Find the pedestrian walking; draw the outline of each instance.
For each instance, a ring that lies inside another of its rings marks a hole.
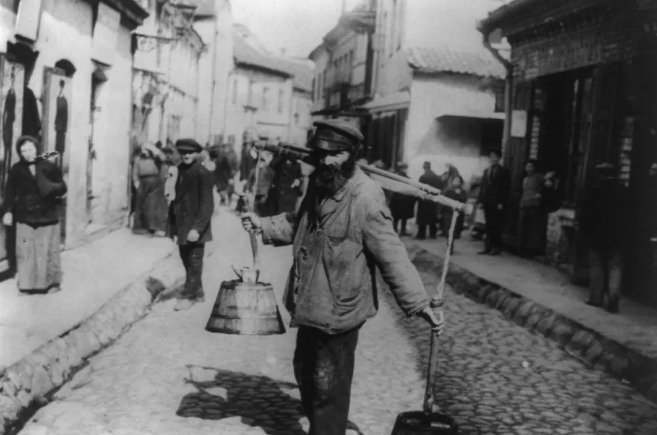
[[[437,234],[438,211],[436,203],[430,200],[420,200],[418,204],[416,222],[417,220],[418,231],[416,237],[418,239],[424,239],[426,236],[426,228],[429,227],[429,234],[431,238],[436,238]],[[419,182],[430,186],[439,189],[443,188],[442,180],[436,173],[431,170],[431,163],[426,160],[423,164],[424,174],[419,178]]]
[[[297,214],[284,214],[261,219],[252,213],[243,216],[244,229],[261,231],[264,243],[293,244],[293,263],[285,296],[286,306],[299,327],[294,358],[295,376],[300,388],[302,405],[310,423],[309,435],[344,435],[347,427],[356,346],[360,328],[367,319],[375,315],[377,295],[375,264],[406,315],[421,315],[439,333],[443,327],[441,308],[439,321],[429,306],[429,300],[419,276],[394,230],[381,188],[355,165],[363,138],[362,133],[341,119],[315,122],[317,129],[309,144],[317,168],[311,176],[307,194]]]
[[[253,193],[253,207],[255,212],[261,217],[272,216],[274,213],[275,205],[270,194],[272,189],[273,182],[275,175],[274,171],[270,164],[273,158],[272,154],[266,151],[259,152],[259,154],[257,166],[251,171],[246,190]]]
[[[456,167],[452,163],[448,162],[445,166],[446,168],[444,173],[440,175],[442,185],[444,189],[448,189],[452,184],[455,177],[460,177],[460,173]],[[447,207],[437,204],[438,224],[439,222],[441,236],[447,236],[449,229],[449,220],[447,226],[444,225],[445,219],[445,214],[451,216],[451,208]]]
[[[542,193],[544,181],[544,175],[537,171],[537,162],[533,159],[529,159],[525,164],[525,176],[523,179],[521,197],[519,207],[518,238],[519,255],[529,258],[544,253],[544,242],[547,222],[545,210],[542,203]]]
[[[165,181],[164,154],[151,143],[147,141],[141,148],[140,154],[134,159],[132,176],[135,189],[135,207],[133,223],[133,231],[138,234],[148,233],[161,237],[165,235],[165,228],[167,212],[167,207],[165,193]]]
[[[230,205],[230,197],[229,192],[230,181],[233,175],[231,165],[227,151],[228,144],[223,144],[215,160],[214,180],[216,189],[220,196],[220,204]]]
[[[185,310],[190,308],[193,304],[204,300],[204,293],[201,280],[202,276],[205,243],[212,240],[211,221],[214,207],[212,174],[202,165],[198,158],[202,148],[200,144],[192,139],[181,139],[176,142],[176,147],[181,155],[182,161],[178,167],[178,173],[175,186],[175,198],[170,204],[167,223],[167,232],[169,236],[177,241],[180,256],[186,272],[184,287],[174,310]]]
[[[509,192],[510,184],[510,178],[507,170],[500,165],[500,152],[492,149],[489,153],[489,166],[484,172],[480,189],[478,201],[483,205],[486,224],[486,230],[485,249],[478,253],[486,255],[499,255],[501,251],[501,239],[503,228],[505,207]]]
[[[622,283],[622,264],[624,249],[624,242],[628,237],[630,232],[624,214],[628,209],[626,202],[627,195],[626,188],[619,183],[615,176],[615,167],[610,162],[604,162],[596,166],[597,183],[586,197],[581,224],[581,229],[589,244],[589,297],[586,303],[593,306],[603,306],[608,312],[617,313],[619,309],[619,302]]]
[[[270,165],[274,172],[274,177],[270,191],[274,207],[274,214],[293,212],[296,208],[299,196],[302,194],[301,188],[303,180],[303,176],[299,162],[286,156],[275,156]]]
[[[407,235],[406,227],[408,219],[412,219],[414,217],[415,197],[396,192],[390,193],[390,208],[393,221],[393,227],[396,233],[402,236]],[[408,164],[404,162],[398,162],[397,167],[396,174],[400,176],[408,178],[407,172]]]
[[[464,184],[463,178],[459,175],[452,178],[450,186],[444,191],[444,195],[449,198],[462,203],[467,203],[468,194],[463,186]],[[464,225],[464,217],[463,213],[459,213],[455,224],[454,235],[450,249],[451,253],[454,254],[454,241],[460,238]],[[442,227],[447,229],[449,232],[452,220],[455,212],[451,207],[445,207],[441,216],[442,220]]]
[[[3,223],[8,226],[16,224],[17,285],[21,294],[32,293],[54,293],[59,291],[62,277],[60,255],[61,232],[59,220],[59,209],[61,201],[67,190],[60,168],[48,160],[37,161],[37,152],[38,140],[31,136],[21,136],[16,142],[16,151],[20,158],[19,162],[13,165],[8,176],[4,201],[2,205]]]

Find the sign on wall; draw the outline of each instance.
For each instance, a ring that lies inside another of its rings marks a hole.
[[[511,131],[511,136],[519,138],[525,138],[526,134],[527,126],[527,111],[523,110],[512,110]]]
[[[120,13],[102,2],[98,2],[98,12],[93,34],[92,49],[92,59],[107,65],[112,65],[114,54],[116,48],[119,28],[120,24]]]

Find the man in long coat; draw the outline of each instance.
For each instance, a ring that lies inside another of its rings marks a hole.
[[[310,423],[309,435],[344,435],[346,431],[356,347],[360,326],[377,312],[377,289],[375,271],[377,267],[406,315],[419,315],[429,322],[436,332],[441,332],[443,323],[432,312],[426,292],[418,274],[393,228],[389,210],[385,203],[382,189],[355,164],[363,138],[361,132],[342,120],[316,121],[317,130],[310,144],[315,170],[312,175],[307,193],[297,213],[289,213],[260,219],[253,213],[243,215],[244,229],[261,231],[264,243],[293,244],[293,262],[285,295],[286,306],[299,326],[294,361],[295,376],[300,387],[302,405]]]
[[[181,139],[176,142],[176,147],[180,154],[182,161],[178,168],[178,173],[175,185],[175,198],[170,205],[167,223],[168,236],[177,240],[180,256],[186,271],[186,280],[178,302],[174,310],[188,310],[195,302],[201,302],[205,299],[201,281],[205,248],[205,243],[212,240],[211,225],[211,219],[214,209],[212,173],[205,168],[198,159],[202,146],[193,139]]]
[[[501,241],[504,224],[504,217],[506,204],[510,188],[510,177],[508,171],[500,165],[500,152],[492,149],[489,153],[489,167],[484,171],[478,199],[483,206],[486,223],[486,230],[485,249],[478,253],[486,255],[499,255],[501,251]]]
[[[429,233],[431,238],[436,238],[437,234],[438,210],[437,205],[435,202],[428,200],[420,200],[418,203],[417,218],[418,231],[416,237],[423,240],[426,236],[426,227],[429,226]],[[439,175],[432,171],[430,162],[426,161],[423,164],[424,174],[419,178],[419,182],[438,189],[443,189],[443,184]]]

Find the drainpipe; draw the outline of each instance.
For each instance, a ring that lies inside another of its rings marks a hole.
[[[503,57],[498,50],[492,47],[489,40],[489,36],[491,32],[483,27],[480,22],[478,29],[482,34],[484,47],[506,68],[505,89],[504,97],[505,119],[503,133],[502,155],[505,155],[510,142],[512,117],[512,97],[513,75],[513,66],[511,62]]]

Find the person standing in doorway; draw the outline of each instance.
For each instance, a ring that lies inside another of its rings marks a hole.
[[[581,229],[589,244],[589,297],[586,303],[593,306],[602,306],[611,313],[617,313],[619,309],[619,303],[622,280],[622,263],[624,247],[624,241],[628,238],[629,230],[624,214],[628,209],[626,205],[627,192],[625,187],[620,184],[616,178],[616,170],[613,164],[605,162],[595,166],[597,179],[596,184],[586,197],[581,224]]]
[[[181,259],[186,271],[186,279],[179,300],[174,308],[176,311],[189,309],[194,303],[204,301],[204,292],[202,286],[203,259],[205,250],[205,243],[212,241],[211,223],[214,207],[212,174],[198,160],[203,147],[193,139],[181,139],[176,142],[176,147],[181,156],[182,161],[178,167],[178,173],[175,186],[175,197],[169,207],[167,226],[167,234],[177,242]]]
[[[417,218],[418,231],[416,237],[418,239],[424,239],[426,236],[426,228],[429,227],[429,234],[431,238],[436,238],[437,234],[438,211],[437,204],[430,200],[420,200],[418,204],[417,215],[416,220]],[[430,162],[426,161],[423,164],[424,174],[419,178],[419,182],[438,189],[443,189],[442,179],[436,173],[432,171]]]
[[[264,243],[293,246],[293,263],[285,295],[286,307],[299,327],[293,361],[295,377],[299,385],[303,409],[310,422],[309,435],[344,435],[347,428],[356,349],[360,327],[377,312],[377,268],[406,315],[424,318],[438,335],[443,329],[444,319],[441,307],[434,313],[420,277],[393,228],[389,210],[385,203],[383,192],[375,182],[363,173],[356,163],[363,139],[362,133],[347,122],[340,120],[316,121],[317,130],[309,145],[315,169],[311,177],[307,192],[299,211],[260,219],[253,212],[242,216],[243,229],[262,233]]]
[[[60,78],[59,85],[60,89],[56,101],[56,110],[54,122],[54,126],[56,134],[55,141],[55,149],[60,155],[60,166],[64,161],[64,154],[66,147],[66,138],[68,123],[68,103],[64,94],[65,84],[64,80]]]
[[[499,255],[501,251],[501,238],[503,229],[505,208],[510,188],[510,178],[508,172],[500,163],[501,153],[496,150],[489,151],[489,167],[484,171],[478,199],[483,206],[486,223],[486,230],[485,249],[478,253],[486,255]]]
[[[407,234],[406,227],[408,219],[412,219],[414,215],[415,198],[412,196],[396,192],[390,193],[390,206],[393,222],[393,227],[399,236],[406,236]],[[408,164],[404,162],[399,162],[395,173],[400,176],[408,178],[407,172]]]
[[[544,234],[546,230],[546,221],[544,209],[542,206],[542,192],[544,180],[543,174],[537,171],[537,162],[531,158],[525,165],[525,176],[523,180],[520,207],[518,229],[518,242],[520,255],[527,257],[531,257],[542,254],[544,247]]]
[[[0,178],[0,182],[3,189],[5,185],[7,175],[11,167],[13,140],[14,124],[16,117],[16,95],[14,87],[15,85],[15,71],[12,65],[10,72],[10,85],[5,98],[2,123],[2,134],[4,150],[3,171]]]

